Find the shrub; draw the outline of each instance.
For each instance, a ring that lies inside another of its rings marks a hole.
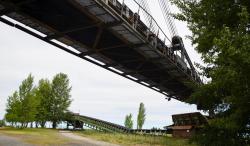
[[[4,120],[0,120],[0,127],[4,127],[5,125],[5,121]]]

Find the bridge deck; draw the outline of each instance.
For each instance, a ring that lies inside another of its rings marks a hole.
[[[117,1],[113,0],[23,0],[10,0],[6,1],[0,0],[0,9],[1,21],[24,31],[38,38],[66,51],[120,75],[150,88],[167,96],[170,96],[179,100],[183,100],[191,94],[195,85],[202,83],[196,73],[191,67],[186,68],[178,62],[178,56],[172,53],[170,48],[166,46],[161,39],[156,38],[156,43],[150,39],[154,35],[146,25],[141,21],[136,21],[133,12]]]

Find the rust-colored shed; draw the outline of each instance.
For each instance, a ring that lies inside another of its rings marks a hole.
[[[204,125],[208,124],[208,122],[207,118],[200,113],[198,112],[193,112],[195,113],[190,113],[180,114],[172,115],[172,117],[174,124],[168,128],[171,128],[173,131],[173,137],[185,138],[189,138],[193,135]]]

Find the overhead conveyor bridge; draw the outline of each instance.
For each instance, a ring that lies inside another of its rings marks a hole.
[[[126,3],[122,3],[116,0],[0,0],[0,20],[4,23],[17,28],[46,42],[55,46],[76,56],[86,60],[124,77],[170,97],[183,101],[190,96],[196,86],[202,83],[195,70],[181,40],[178,38],[173,41],[166,36],[164,32],[159,26],[151,15],[148,14],[151,19],[151,24],[148,25],[144,23],[144,19],[140,14],[145,10],[137,4],[134,0],[130,0],[139,10],[131,10]],[[153,30],[151,26],[158,26]]]
[[[136,134],[140,134],[157,135],[162,135],[171,134],[172,132],[172,130],[152,129],[133,129],[127,128],[123,126],[106,121],[95,118],[90,117],[77,114],[73,113],[71,118],[66,120],[68,124],[74,127],[74,129],[82,129],[83,127],[87,127],[98,131],[116,133],[121,133]]]
[[[68,123],[72,125],[73,127],[78,128],[83,128],[83,126],[100,131],[109,132],[126,133],[130,133],[132,130],[123,126],[109,122],[102,120],[86,116],[74,114],[72,118],[69,121],[68,119]]]

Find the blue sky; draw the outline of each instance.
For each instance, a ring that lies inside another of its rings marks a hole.
[[[171,115],[174,114],[191,112],[196,111],[196,105],[189,105],[175,100],[167,101],[164,96],[152,90],[124,78],[69,54],[18,30],[10,27],[4,24],[0,23],[0,47],[1,51],[0,56],[0,120],[4,116],[7,97],[17,90],[20,83],[24,79],[31,73],[35,78],[35,82],[37,83],[39,79],[44,78],[52,79],[55,74],[61,72],[68,74],[72,88],[72,97],[73,101],[69,109],[75,112],[80,112],[81,114],[105,120],[123,125],[124,119],[126,114],[132,113],[135,121],[140,102],[144,103],[146,107],[146,122],[144,128],[158,127],[161,128],[172,123]],[[192,61],[200,62],[200,57],[194,50],[190,43],[186,38],[184,40],[186,47]],[[190,35],[190,33],[183,22],[176,22],[176,24],[181,36]],[[154,15],[159,15],[159,10],[155,4],[151,4]],[[160,24],[164,27],[164,22],[162,21],[162,17],[156,17]]]

